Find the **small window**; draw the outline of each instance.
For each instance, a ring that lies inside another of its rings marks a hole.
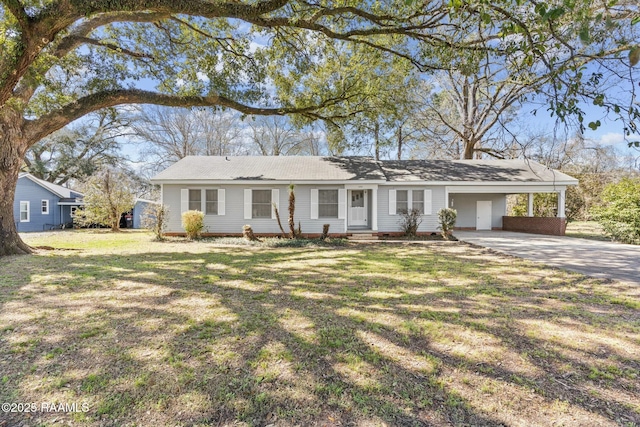
[[[396,213],[401,214],[408,211],[408,190],[397,190],[396,195]]]
[[[28,201],[21,201],[20,204],[20,222],[30,222],[30,202]]]
[[[214,189],[215,190],[206,190],[205,209],[205,214],[210,215],[218,215],[218,190]]]
[[[49,213],[49,200],[42,200],[41,203],[41,213],[44,215],[48,215]]]
[[[252,190],[252,218],[271,218],[272,204],[271,197],[272,193],[271,190]]]
[[[424,212],[424,191],[422,190],[412,190],[412,209],[418,210],[422,215]]]
[[[189,210],[196,210],[201,211],[202,209],[202,203],[201,205],[202,197],[202,193],[200,189],[195,190],[191,189],[189,191]]]
[[[338,218],[338,198],[338,190],[318,190],[318,214],[319,218]]]

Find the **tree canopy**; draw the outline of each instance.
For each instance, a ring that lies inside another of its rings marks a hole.
[[[531,74],[548,74],[550,107],[555,115],[582,114],[577,99],[587,97],[624,118],[629,135],[637,131],[638,105],[615,102],[602,93],[603,73],[585,73],[584,64],[594,63],[620,78],[634,78],[628,67],[638,60],[637,7],[635,1],[554,0],[548,3],[507,0],[486,1],[474,0],[426,1],[391,0],[376,2],[348,0],[343,2],[294,0],[217,1],[203,0],[1,0],[0,5],[0,242],[0,255],[30,251],[17,234],[12,216],[12,204],[18,173],[27,149],[48,135],[79,118],[103,108],[126,104],[153,104],[178,107],[204,106],[236,110],[244,114],[261,115],[295,114],[300,121],[323,119],[336,124],[366,107],[376,88],[370,82],[391,71],[385,67],[391,57],[405,61],[421,72],[449,68],[453,62],[458,68],[474,70],[474,56],[488,51],[513,64],[514,79]],[[362,57],[379,58],[376,64],[357,65]]]

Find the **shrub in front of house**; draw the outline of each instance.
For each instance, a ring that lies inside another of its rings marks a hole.
[[[607,235],[614,240],[625,243],[640,244],[640,179],[624,178],[620,182],[607,185],[601,195],[601,201],[599,205],[592,208],[592,213],[594,217],[600,224]]]
[[[169,216],[169,210],[168,206],[161,204],[149,204],[145,209],[142,216],[142,221],[141,223],[142,227],[152,231],[156,240],[161,241],[165,239],[165,233]]]
[[[405,236],[412,238],[416,238],[418,228],[422,222],[422,215],[419,209],[405,209],[400,212],[400,226]]]
[[[182,225],[187,235],[187,239],[194,240],[199,239],[204,228],[204,213],[200,211],[196,210],[191,210],[183,213],[182,216]]]
[[[438,229],[440,229],[443,237],[446,239],[449,239],[457,218],[457,210],[450,208],[443,208],[438,211],[438,217],[439,225]]]

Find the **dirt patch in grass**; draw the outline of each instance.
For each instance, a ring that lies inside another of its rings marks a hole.
[[[337,248],[315,247],[290,248],[222,247],[210,243],[154,242],[145,234],[99,235],[91,246],[85,233],[69,233],[61,243],[34,236],[32,244],[81,248],[77,251],[39,251],[36,255],[5,258],[0,268],[0,403],[49,402],[87,404],[87,412],[0,413],[0,424],[30,426],[63,423],[86,426],[153,425],[207,426],[212,425],[385,425],[392,426],[509,425],[631,426],[640,424],[640,321],[638,288],[559,271],[454,242],[352,244]]]

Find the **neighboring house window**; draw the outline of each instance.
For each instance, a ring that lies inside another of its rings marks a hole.
[[[30,202],[28,201],[20,201],[20,222],[30,222]]]
[[[396,193],[396,212],[399,214],[408,211],[409,204],[408,195],[408,190],[397,190]]]
[[[48,215],[49,213],[49,200],[42,200],[41,203],[41,213],[44,215]]]
[[[195,190],[191,189],[189,191],[189,198],[188,209],[191,210],[196,210],[201,211],[202,209],[202,203],[201,205],[202,197],[202,193],[200,189]]]
[[[210,215],[218,215],[218,190],[214,189],[212,190],[206,190],[205,201],[205,214]]]
[[[422,190],[412,190],[412,209],[418,210],[422,215],[424,212],[424,191]]]
[[[318,190],[318,214],[319,218],[338,218],[339,206],[338,190]]]
[[[272,199],[271,201],[272,191],[270,190],[252,190],[252,218],[271,218],[272,214]]]

